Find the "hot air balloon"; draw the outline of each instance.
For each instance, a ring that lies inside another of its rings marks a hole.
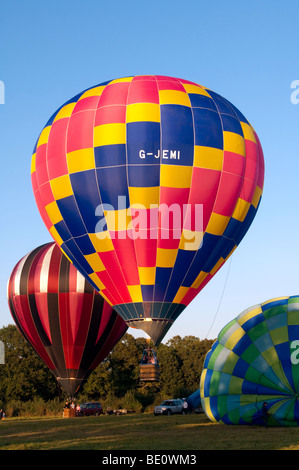
[[[159,344],[172,324],[185,308],[213,277],[239,244],[254,219],[262,194],[264,175],[264,164],[262,148],[254,129],[236,107],[215,92],[190,81],[164,76],[146,75],[115,79],[87,89],[66,102],[52,115],[39,135],[32,156],[32,184],[36,202],[43,221],[56,242],[77,268],[115,309],[130,326],[144,330],[151,338],[155,345]]]
[[[213,421],[228,424],[248,424],[282,426],[298,426],[299,422],[299,296],[291,296],[273,299],[247,309],[224,327],[206,357],[200,381],[200,393],[202,405],[207,416]],[[264,420],[263,404],[267,404],[268,414],[267,424]]]
[[[12,316],[19,330],[52,372],[66,393],[73,398],[89,375],[105,358],[127,330],[126,324],[113,309],[79,272],[75,267],[64,255],[56,243],[52,242],[43,245],[33,250],[18,262],[12,272],[8,282],[8,301]]]

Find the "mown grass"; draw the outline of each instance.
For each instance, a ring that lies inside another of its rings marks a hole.
[[[185,416],[167,416],[155,417],[150,414],[135,414],[137,415],[116,416],[86,417],[65,419],[61,418],[14,418],[2,420],[0,424],[0,450],[145,450],[266,450],[293,449],[299,450],[299,428],[270,428],[239,426],[229,426],[212,423],[203,415],[192,414]]]

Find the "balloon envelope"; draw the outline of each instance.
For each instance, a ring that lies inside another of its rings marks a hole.
[[[53,373],[64,390],[73,397],[77,392],[92,370],[103,361],[115,344],[119,341],[128,328],[125,323],[110,306],[68,260],[56,244],[52,242],[35,249],[19,261],[13,270],[8,282],[8,300],[11,313],[16,324],[20,331]]]
[[[37,205],[45,224],[56,241],[79,270],[107,300],[130,326],[144,329],[157,345],[177,317],[223,265],[245,235],[256,213],[262,193],[264,174],[264,161],[260,142],[253,128],[243,115],[228,101],[213,91],[190,81],[164,76],[134,76],[109,81],[83,91],[62,105],[47,122],[38,139],[32,157],[32,184]]]
[[[213,421],[222,422],[226,424],[263,424],[262,407],[264,402],[268,403],[269,420],[268,425],[291,426],[298,426],[299,420],[299,296],[293,296],[273,299],[244,311],[221,330],[216,341],[206,357],[200,383],[200,392],[202,405],[207,416]]]

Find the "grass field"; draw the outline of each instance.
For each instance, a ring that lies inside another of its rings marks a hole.
[[[203,415],[192,414],[185,416],[177,415],[156,417],[151,414],[137,414],[120,416],[80,417],[67,419],[59,418],[14,418],[2,420],[0,424],[0,450],[104,450],[108,451],[119,450],[247,450],[299,450],[299,428],[268,428],[244,426],[230,426],[212,423]]]

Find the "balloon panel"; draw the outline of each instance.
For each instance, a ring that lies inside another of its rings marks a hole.
[[[123,335],[127,329],[125,322],[121,319],[113,309],[68,260],[57,245],[52,242],[37,248],[28,254],[17,263],[10,277],[8,284],[8,298],[10,310],[13,318],[20,331],[50,369],[66,391],[71,395],[77,392],[83,381],[96,366],[100,364]]]
[[[269,414],[269,425],[289,426],[298,425],[299,419],[299,295],[274,299],[248,309],[243,312],[222,329],[211,349],[206,356],[200,383],[200,390],[201,402],[205,412],[212,421],[222,422],[226,424],[263,424],[261,417],[262,404],[267,401]]]
[[[253,128],[243,115],[227,100],[207,88],[186,80],[161,76],[136,76],[113,80],[90,88],[77,95],[59,108],[48,121],[38,138],[32,157],[32,186],[39,211],[51,235],[79,270],[131,326],[149,327],[151,320],[164,323],[158,338],[217,272],[237,246],[247,231],[256,213],[262,193],[264,174],[264,161],[260,142]]]

